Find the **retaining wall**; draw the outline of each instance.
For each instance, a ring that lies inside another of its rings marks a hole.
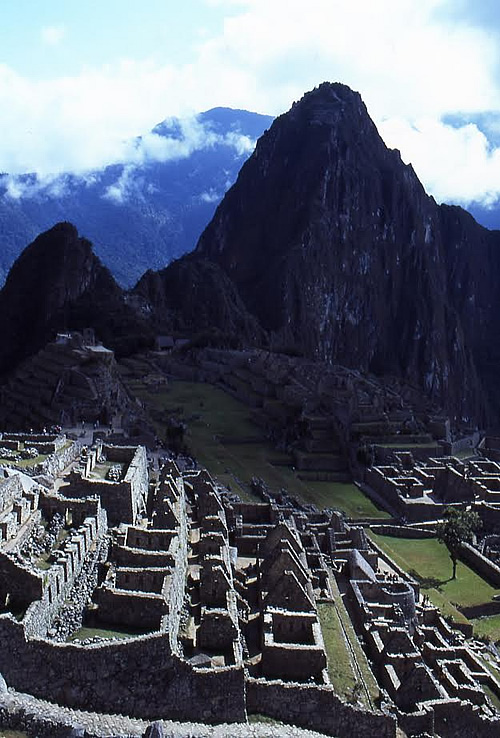
[[[496,587],[500,587],[500,568],[494,563],[469,544],[465,542],[460,549],[460,559],[468,564],[483,577]]]
[[[333,691],[331,687],[320,687],[312,685],[304,685],[250,678],[247,681],[247,708],[249,713],[259,713],[285,722],[319,731],[334,736],[349,736],[349,738],[396,738],[396,719],[390,715],[362,710],[342,701]]]
[[[91,704],[95,711],[125,714],[146,719],[165,717],[177,720],[196,720],[209,723],[246,720],[244,668],[208,669],[195,669],[171,653],[168,633],[90,646],[71,644],[58,644],[39,639],[26,640],[22,625],[6,615],[0,617],[0,660],[3,674],[8,684],[14,688],[70,707],[85,709]]]

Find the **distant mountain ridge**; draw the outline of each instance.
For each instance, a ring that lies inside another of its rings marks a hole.
[[[10,267],[25,246],[39,234],[61,221],[69,221],[75,224],[79,232],[92,241],[96,252],[121,285],[131,287],[148,268],[159,269],[194,248],[198,238],[227,189],[234,181],[242,164],[251,152],[254,142],[271,123],[272,117],[230,108],[215,108],[198,115],[193,121],[167,120],[157,125],[151,132],[131,143],[131,161],[90,172],[83,176],[64,174],[42,181],[34,175],[10,176],[0,174],[0,284],[4,281]]]

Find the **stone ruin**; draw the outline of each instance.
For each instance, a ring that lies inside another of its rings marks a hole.
[[[0,428],[11,430],[30,428],[41,430],[55,425],[76,426],[82,421],[109,423],[115,412],[122,412],[130,406],[129,398],[120,383],[113,351],[96,342],[93,331],[86,330],[82,333],[58,334],[55,341],[47,344],[43,349],[20,365],[8,383],[2,387],[0,410]]]
[[[485,439],[477,449],[472,451],[470,458],[464,459],[449,456],[433,457],[423,460],[415,459],[410,451],[401,452],[393,451],[391,464],[379,465],[375,464],[366,470],[364,477],[368,492],[375,492],[375,499],[396,516],[409,523],[418,523],[440,519],[447,507],[467,505],[476,511],[480,517],[485,531],[489,533],[500,532],[500,456],[492,446],[494,439]]]
[[[183,353],[181,358],[177,352],[155,355],[154,361],[170,375],[191,381],[209,382],[222,388],[252,409],[251,417],[282,450],[288,451],[300,478],[306,481],[349,481],[352,473],[366,462],[366,456],[373,454],[381,456],[393,445],[412,444],[424,457],[453,453],[469,445],[476,437],[469,429],[451,430],[449,419],[442,416],[423,393],[395,378],[381,379],[354,369],[256,349],[238,351],[206,348]]]
[[[145,447],[115,446],[98,439],[90,449],[59,435],[46,442],[53,445],[42,470],[35,466],[27,474],[5,467],[0,483],[0,665],[9,692],[0,695],[0,720],[16,728],[16,711],[2,713],[2,705],[52,704],[49,723],[55,726],[72,714],[76,725],[86,709],[98,714],[125,715],[138,736],[153,719],[245,723],[251,714],[262,715],[330,735],[395,737],[398,724],[409,735],[423,734],[488,736],[500,728],[500,722],[483,687],[500,695],[500,686],[459,632],[451,628],[421,596],[417,585],[371,544],[362,528],[350,525],[339,514],[298,505],[284,493],[255,503],[243,502],[223,489],[202,469],[181,469],[173,460],[166,460],[158,470],[148,463]],[[349,702],[337,695],[330,679],[332,669],[319,617],[319,605],[344,609],[353,626],[360,657],[379,683],[380,699],[373,704],[355,697]],[[24,444],[41,443],[37,437],[24,434]],[[453,732],[462,721],[462,732]]]

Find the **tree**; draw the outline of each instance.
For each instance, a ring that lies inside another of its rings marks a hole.
[[[436,534],[439,541],[447,547],[453,566],[452,580],[456,578],[456,569],[459,551],[463,543],[469,543],[473,540],[474,532],[480,527],[481,522],[478,514],[472,510],[460,509],[450,507],[445,510],[443,521],[439,522],[436,528]]]

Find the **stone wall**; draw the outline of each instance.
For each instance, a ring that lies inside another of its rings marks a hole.
[[[419,583],[400,567],[396,563],[386,552],[371,539],[370,540],[370,545],[376,552],[378,556],[389,564],[403,581],[405,581],[409,583],[414,591],[416,600],[418,601],[420,591],[420,587]]]
[[[380,519],[376,520],[374,525],[370,526],[375,532],[384,535],[403,538],[414,539],[420,539],[435,538],[435,531],[429,529],[396,525],[392,525],[380,524]]]
[[[181,654],[181,646],[178,638],[181,615],[184,603],[188,564],[188,526],[184,485],[181,478],[176,481],[179,492],[179,525],[176,549],[174,553],[175,561],[168,595],[169,619],[169,642],[172,653]]]
[[[456,699],[445,702],[430,703],[434,711],[435,732],[442,738],[489,738],[500,734],[500,717],[488,718],[475,706],[468,702]]]
[[[95,518],[87,518],[79,529],[65,540],[59,551],[57,561],[47,570],[43,574],[43,589],[42,596],[35,599],[28,608],[23,620],[23,626],[27,635],[31,637],[44,637],[61,605],[68,596],[76,579],[80,573],[87,556],[92,555],[95,543],[107,530],[107,524],[105,512],[101,509]]]
[[[121,567],[116,570],[115,575],[115,587],[125,590],[132,590],[141,592],[162,593],[166,585],[169,576],[167,571],[164,567],[154,568],[129,568]]]
[[[319,687],[312,685],[303,685],[249,678],[247,682],[247,712],[262,714],[289,723],[319,731],[334,736],[349,736],[349,738],[396,738],[396,721],[394,717],[381,713],[376,713],[362,710],[342,701],[329,687]]]
[[[124,714],[147,719],[166,717],[177,720],[197,720],[208,723],[246,720],[244,668],[206,669],[195,669],[171,652],[168,633],[88,646],[73,644],[57,644],[39,639],[27,640],[21,624],[5,615],[0,617],[0,661],[6,682],[14,688],[71,707],[84,709],[90,704],[95,711]]]
[[[472,568],[496,587],[500,587],[500,568],[494,563],[469,544],[466,543],[462,545],[460,552],[460,559],[471,566]]]
[[[71,521],[74,526],[78,526],[82,524],[87,517],[93,517],[97,516],[100,506],[98,498],[79,499],[67,498],[63,496],[42,491],[39,500],[39,506],[45,517],[50,520],[56,513],[61,514],[64,518],[70,510],[71,514]]]
[[[102,504],[108,514],[108,518],[110,526],[116,526],[123,522],[134,523],[134,517],[133,498],[130,484],[124,481],[120,482],[113,482],[105,480],[95,480],[72,478],[71,483],[71,489],[67,489],[67,494],[76,497],[86,497],[99,496]]]
[[[54,478],[62,471],[73,461],[77,458],[81,451],[81,447],[79,443],[71,442],[69,446],[62,447],[40,464],[41,473],[53,478]]]
[[[15,602],[22,606],[26,606],[30,603],[41,598],[43,591],[43,571],[36,572],[21,564],[2,551],[0,551],[0,596],[3,601],[8,592]]]
[[[142,630],[160,630],[162,619],[167,613],[167,604],[163,596],[152,593],[125,591],[102,586],[95,591],[94,599],[98,607],[99,620],[110,624]]]

